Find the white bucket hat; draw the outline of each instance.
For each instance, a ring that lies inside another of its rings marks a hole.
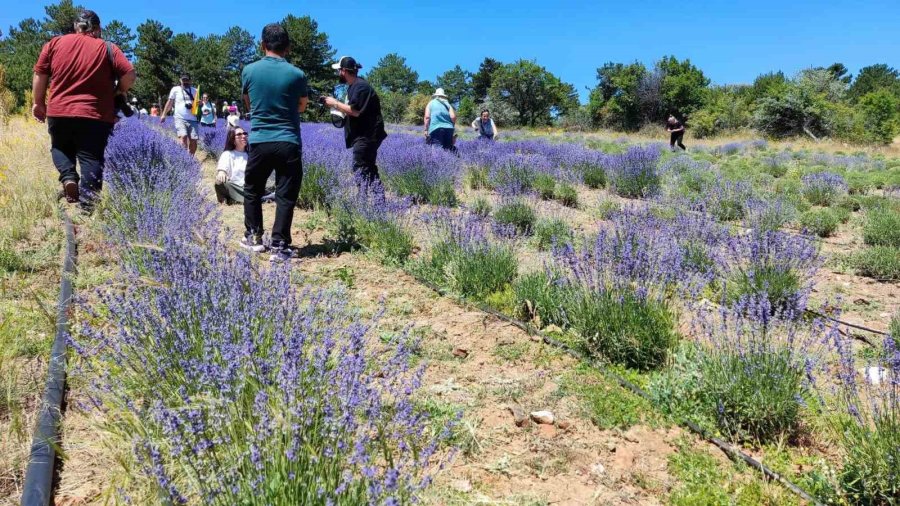
[[[444,91],[444,89],[439,87],[439,89],[438,87],[433,95],[433,97],[446,98],[444,99],[448,98]]]

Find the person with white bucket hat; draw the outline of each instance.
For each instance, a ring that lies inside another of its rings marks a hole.
[[[424,119],[424,123],[426,139],[426,143],[430,145],[440,145],[443,149],[455,151],[454,142],[455,135],[456,113],[449,101],[447,96],[442,88],[437,88],[431,100],[425,108]]]

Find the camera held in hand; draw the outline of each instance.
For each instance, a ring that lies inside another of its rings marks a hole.
[[[115,94],[114,99],[114,113],[118,113],[121,112],[123,116],[128,117],[133,117],[134,111],[131,107],[127,102],[125,95],[119,94]]]

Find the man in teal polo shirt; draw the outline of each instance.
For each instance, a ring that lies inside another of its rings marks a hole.
[[[263,28],[261,45],[266,54],[263,58],[245,67],[242,73],[242,90],[245,109],[251,112],[250,152],[245,175],[245,188],[244,211],[246,232],[240,246],[254,252],[266,251],[262,243],[263,220],[262,199],[268,179],[274,169],[276,175],[275,218],[271,237],[272,261],[289,261],[293,256],[290,229],[302,179],[302,147],[300,143],[300,113],[304,112],[308,103],[307,79],[303,71],[287,62],[284,57],[290,48],[290,38],[282,25],[272,23]]]

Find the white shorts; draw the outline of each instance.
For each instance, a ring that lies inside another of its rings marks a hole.
[[[198,121],[187,120],[175,117],[174,122],[177,136],[181,138],[187,136],[196,141],[199,137],[198,130],[199,128]]]

